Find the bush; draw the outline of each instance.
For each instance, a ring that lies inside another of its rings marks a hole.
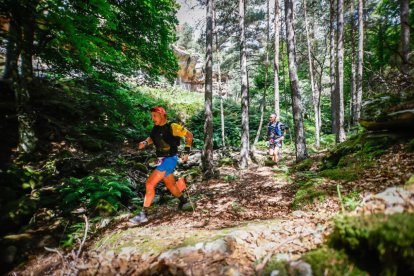
[[[100,174],[96,175],[91,175],[80,179],[72,177],[66,180],[62,186],[58,190],[61,196],[62,208],[63,210],[70,211],[81,206],[83,206],[89,211],[96,215],[108,215],[113,213],[121,207],[122,202],[131,199],[135,196],[135,193],[131,190],[129,181],[122,176],[117,175]]]

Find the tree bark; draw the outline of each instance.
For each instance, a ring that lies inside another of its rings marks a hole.
[[[241,140],[240,163],[240,168],[244,169],[248,167],[249,143],[249,98],[248,87],[247,58],[246,49],[245,26],[245,0],[239,0],[239,24],[240,38],[239,36],[240,44],[240,59],[241,81],[241,107],[242,131]]]
[[[399,0],[400,4],[400,10],[401,32],[401,57],[402,59],[401,70],[404,74],[408,74],[409,72],[409,64],[410,42],[410,36],[409,13],[409,0]]]
[[[207,0],[206,5],[207,9],[206,14],[207,23],[206,24],[206,54],[205,77],[205,113],[204,136],[204,144],[202,158],[202,162],[203,178],[207,179],[211,178],[214,174],[213,167],[213,143],[212,102],[212,57],[213,35],[213,0]]]
[[[8,44],[10,56],[8,55],[9,60],[5,63],[9,65],[6,74],[11,78],[13,90],[15,94],[17,121],[18,119],[18,126],[19,140],[17,148],[19,153],[31,153],[35,150],[37,143],[37,139],[34,127],[36,118],[35,113],[31,107],[30,100],[29,86],[33,78],[32,53],[34,38],[34,34],[35,22],[33,12],[38,2],[34,1],[27,6],[21,7],[18,5],[11,7],[10,36],[10,40]],[[19,71],[18,61],[20,56],[21,60],[21,75]]]
[[[274,13],[275,11],[274,24],[275,31],[274,44],[275,51],[274,56],[274,111],[276,115],[276,116],[280,118],[280,101],[279,80],[279,59],[280,53],[279,49],[280,41],[280,17],[279,4],[279,0],[275,0],[275,8]]]
[[[335,66],[336,62],[335,49],[335,31],[334,26],[335,10],[334,8],[335,0],[330,0],[330,84],[331,106],[331,119],[332,133],[336,133],[337,125],[336,127],[337,118],[337,114],[335,106],[336,101],[335,84],[336,83],[335,76]]]
[[[336,98],[336,102],[335,107],[337,111],[337,121],[336,142],[340,143],[345,141],[344,120],[344,58],[344,28],[343,5],[343,0],[338,0],[337,5],[337,24],[338,28],[337,39],[337,67]]]
[[[356,95],[355,113],[355,117],[354,119],[356,123],[359,121],[362,103],[362,91],[363,69],[363,62],[364,40],[364,32],[363,9],[363,0],[358,0],[358,54],[357,77],[356,88],[357,97]]]
[[[355,111],[356,113],[356,101],[357,97],[356,88],[356,75],[355,54],[355,31],[354,10],[354,0],[350,0],[350,31],[351,53],[351,81],[350,102],[350,107],[349,105],[350,113],[350,124],[348,125],[355,125],[357,121],[356,120]]]
[[[292,93],[292,104],[294,124],[295,136],[296,160],[299,161],[306,159],[308,157],[304,132],[304,128],[302,114],[302,106],[301,97],[299,89],[297,72],[296,61],[296,56],[294,39],[293,16],[293,0],[285,0],[285,14],[286,30],[287,40],[288,48],[287,46],[289,69],[290,82]]]
[[[218,38],[218,33],[216,21],[216,8],[214,0],[212,0],[213,2],[213,26],[214,30],[216,51],[218,64],[217,63],[218,75],[218,91],[220,98],[220,111],[221,127],[222,147],[225,147],[225,125],[224,112],[223,93],[221,83],[221,63],[220,44]]]
[[[306,0],[303,0],[304,10],[305,27],[307,44],[308,59],[309,67],[309,74],[312,94],[313,106],[314,110],[315,128],[315,144],[316,148],[320,148],[320,139],[319,124],[320,126],[319,120],[318,101],[319,103],[318,97],[318,93],[315,86],[314,76],[313,63],[311,53],[312,52],[311,45],[311,41],[309,33],[308,23],[307,12],[307,7]]]
[[[254,154],[255,150],[255,146],[259,140],[261,131],[263,126],[263,120],[266,107],[266,99],[268,83],[268,78],[269,56],[269,49],[268,45],[269,45],[270,20],[270,16],[269,1],[271,0],[267,0],[267,19],[266,40],[266,44],[265,48],[266,53],[265,68],[265,76],[264,89],[262,99],[260,105],[260,119],[259,124],[255,138],[251,149],[253,154]]]

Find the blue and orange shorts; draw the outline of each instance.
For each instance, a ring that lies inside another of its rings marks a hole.
[[[156,170],[163,172],[165,171],[165,173],[164,177],[166,177],[172,173],[173,173],[176,167],[178,161],[178,157],[176,154],[175,156],[171,156],[162,158],[161,164],[156,167]]]

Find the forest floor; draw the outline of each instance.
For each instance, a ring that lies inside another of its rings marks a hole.
[[[414,154],[406,152],[403,145],[396,145],[388,150],[371,169],[367,169],[358,180],[348,182],[328,180],[322,184],[331,192],[296,211],[292,208],[298,188],[295,184],[302,175],[288,171],[294,164],[294,155],[285,151],[281,164],[272,166],[252,165],[246,170],[240,170],[236,166],[226,165],[219,167],[220,177],[207,181],[194,181],[187,184],[195,209],[186,211],[177,211],[177,202],[173,200],[165,204],[158,204],[151,209],[149,215],[149,222],[143,225],[133,225],[127,221],[133,214],[121,215],[115,222],[111,222],[100,235],[88,240],[79,248],[70,252],[55,251],[33,257],[24,267],[9,275],[55,275],[59,274],[104,275],[247,275],[260,274],[270,257],[277,256],[282,259],[297,260],[303,253],[320,246],[332,229],[332,217],[341,212],[341,204],[336,189],[336,184],[342,184],[345,192],[356,186],[361,187],[358,202],[370,195],[383,191],[387,188],[403,184],[414,170]],[[312,155],[315,161],[320,160],[324,153]],[[266,158],[264,152],[259,152],[262,158]],[[313,166],[309,171],[315,171],[317,167]]]

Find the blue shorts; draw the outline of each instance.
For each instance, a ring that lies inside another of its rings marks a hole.
[[[174,155],[176,156],[165,157],[160,165],[157,166],[156,169],[157,170],[161,172],[164,172],[165,170],[165,174],[164,177],[166,177],[172,173],[173,173],[177,164],[178,160],[178,156]]]

